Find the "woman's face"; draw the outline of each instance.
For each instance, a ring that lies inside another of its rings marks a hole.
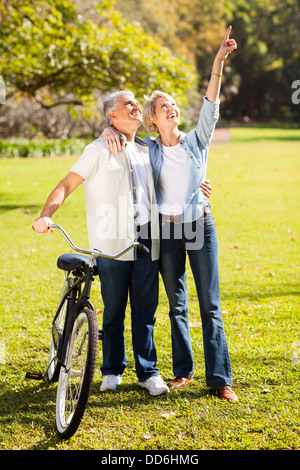
[[[171,100],[167,98],[157,98],[154,105],[155,111],[154,122],[158,128],[160,133],[165,130],[172,129],[178,126],[180,122],[180,114],[179,110],[176,105],[175,101]]]

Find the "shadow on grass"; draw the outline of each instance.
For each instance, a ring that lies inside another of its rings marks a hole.
[[[125,413],[129,422],[133,419],[137,424],[145,419],[145,413],[149,413],[149,420],[163,418],[162,413],[175,412],[178,420],[187,407],[196,410],[198,405],[205,406],[211,401],[212,406],[224,407],[224,401],[216,398],[206,386],[204,377],[201,373],[196,375],[194,381],[185,390],[173,390],[170,394],[156,397],[150,396],[147,391],[141,389],[133,377],[132,383],[121,384],[116,392],[101,393],[99,389],[102,378],[95,377],[91,394],[83,420],[73,438],[80,437],[84,431],[84,426],[89,426],[89,412],[92,416],[92,419],[97,420],[97,426],[102,426],[105,432],[105,426],[110,426],[110,419],[114,419],[119,413]],[[25,450],[43,450],[59,448],[62,441],[56,433],[55,426],[55,413],[56,385],[43,382],[28,381],[20,376],[20,385],[17,389],[12,391],[8,382],[2,389],[0,397],[0,416],[3,430],[13,433],[15,422],[19,427],[28,428],[33,443]],[[266,386],[276,387],[277,393],[282,393],[282,386],[286,387],[287,378],[292,377],[294,366],[290,359],[283,355],[245,356],[241,353],[235,356],[235,371],[234,388],[238,395],[243,392],[243,400],[249,400],[255,392],[263,408],[268,399]],[[31,435],[37,430],[35,439]],[[24,443],[24,451],[29,438]],[[20,442],[18,447],[22,449],[22,442]]]
[[[295,283],[291,283],[287,284],[280,283],[273,285],[267,284],[269,283],[264,284],[244,282],[241,281],[235,284],[231,282],[229,287],[231,287],[230,292],[227,288],[225,282],[221,287],[221,296],[222,300],[234,301],[240,299],[246,299],[252,301],[274,298],[278,298],[283,297],[283,298],[300,296],[299,284]]]
[[[36,442],[29,447],[24,446],[23,450],[46,450],[50,448],[54,448],[64,441],[56,434],[55,418],[56,396],[57,384],[50,384],[46,381],[29,381],[24,377],[22,385],[19,390],[11,390],[9,384],[2,388],[0,398],[0,411],[1,425],[2,429],[12,429],[7,432],[13,432],[12,428],[16,419],[19,426],[33,430],[35,428],[42,431],[45,436],[41,438],[37,437]],[[101,393],[99,390],[101,379],[95,379],[91,394],[83,420],[83,426],[85,417],[89,415],[89,409],[99,410],[99,426],[107,413],[117,409],[121,405],[138,418],[137,412],[141,410],[141,407],[147,407],[160,406],[166,404],[168,409],[172,406],[172,401],[178,408],[178,400],[206,398],[210,392],[200,384],[197,390],[172,391],[170,394],[156,397],[151,396],[135,382],[132,384],[125,384],[120,386],[116,392]],[[20,449],[22,449],[22,443],[20,443]],[[80,432],[80,425],[77,432]]]
[[[24,213],[28,214],[32,214],[37,212],[40,210],[40,206],[39,206],[35,204],[19,205],[15,204],[8,204],[10,203],[2,204],[0,202],[0,214],[3,214],[8,211],[15,210],[19,210],[19,209],[23,210]]]
[[[37,212],[43,207],[35,202],[33,202],[23,204],[19,204],[15,201],[23,201],[27,199],[23,194],[13,193],[0,193],[0,214],[3,214],[9,211],[18,210],[20,209],[24,211],[24,213],[28,213],[28,214]]]

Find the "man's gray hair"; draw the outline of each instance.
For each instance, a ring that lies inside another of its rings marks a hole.
[[[103,111],[105,119],[110,126],[112,122],[110,118],[110,113],[117,110],[119,100],[121,96],[125,95],[129,95],[133,97],[134,99],[134,94],[129,90],[121,90],[123,91],[118,91],[111,94],[106,97],[103,101]]]

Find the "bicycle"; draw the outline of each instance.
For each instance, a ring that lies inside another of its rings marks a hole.
[[[59,436],[64,439],[68,439],[75,434],[82,420],[88,401],[92,386],[96,363],[98,348],[98,341],[103,339],[103,331],[98,329],[98,323],[96,311],[90,300],[91,287],[95,276],[99,274],[95,261],[97,257],[116,259],[135,247],[146,253],[150,252],[145,246],[136,241],[117,254],[113,255],[106,254],[96,249],[90,250],[78,248],[60,225],[52,224],[51,227],[59,230],[72,248],[81,254],[70,253],[60,255],[57,261],[57,267],[65,272],[65,279],[59,300],[56,312],[52,321],[49,359],[47,367],[44,373],[38,372],[26,372],[26,378],[38,380],[48,379],[49,382],[58,382],[56,398],[56,429]]]

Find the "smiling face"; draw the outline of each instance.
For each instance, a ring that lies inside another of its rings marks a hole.
[[[126,94],[119,97],[118,105],[116,110],[110,113],[110,117],[114,126],[121,131],[125,126],[125,128],[136,129],[142,124],[142,113],[141,108],[138,102],[134,97],[129,94],[127,96]]]
[[[155,112],[155,117],[153,121],[156,125],[160,133],[161,132],[170,129],[174,129],[179,125],[180,121],[180,113],[178,108],[176,105],[175,101],[164,97],[160,97],[156,99],[154,106]]]

